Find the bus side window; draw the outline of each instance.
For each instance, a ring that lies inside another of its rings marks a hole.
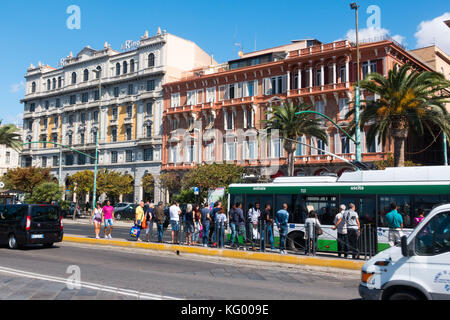
[[[415,241],[415,250],[418,255],[429,256],[442,254],[450,251],[450,212],[443,212],[432,219],[427,225],[423,227],[417,235]]]

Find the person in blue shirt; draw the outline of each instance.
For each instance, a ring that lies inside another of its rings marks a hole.
[[[389,230],[388,240],[391,247],[395,246],[400,240],[403,235],[403,219],[402,215],[398,212],[398,208],[396,203],[395,202],[391,203],[391,211],[385,215],[385,220],[388,224]]]
[[[288,231],[288,228],[289,214],[287,210],[289,206],[285,203],[283,203],[282,208],[284,209],[279,210],[276,214],[275,219],[275,223],[276,223],[279,230],[280,236],[280,253],[282,254],[286,254],[286,239]]]

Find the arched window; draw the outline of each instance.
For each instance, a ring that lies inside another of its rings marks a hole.
[[[148,57],[148,67],[154,67],[155,65],[155,57],[153,53],[150,53]]]
[[[54,77],[52,80],[52,89],[56,89],[56,80]]]
[[[34,82],[32,82],[31,89],[32,93],[35,93],[36,91],[36,83]]]
[[[125,60],[123,63],[123,74],[126,74],[128,71],[128,64]]]
[[[47,90],[50,90],[51,88],[51,82],[49,78],[47,81]]]
[[[72,74],[72,84],[76,84],[77,80],[77,75],[74,71]]]
[[[135,70],[135,62],[133,58],[130,62],[130,71],[132,74]]]
[[[87,68],[86,70],[85,68],[84,73],[83,79],[85,82],[89,80],[89,72]]]
[[[100,72],[95,72],[96,76],[96,79],[99,79],[100,75],[102,69],[101,66],[97,66],[96,70],[99,71],[100,69]]]
[[[120,74],[120,67],[121,69],[120,63],[116,63],[116,76],[119,76]]]
[[[62,78],[60,77],[58,77],[58,88],[61,88],[62,86]]]

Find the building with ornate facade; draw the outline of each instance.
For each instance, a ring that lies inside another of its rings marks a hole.
[[[298,40],[286,45],[241,55],[239,59],[215,67],[193,70],[185,75],[183,80],[163,84],[165,94],[164,105],[162,171],[182,172],[197,164],[212,162],[227,162],[259,170],[262,175],[274,177],[287,174],[286,156],[281,139],[275,137],[265,138],[263,121],[269,117],[272,104],[287,103],[307,103],[314,106],[315,110],[325,114],[345,129],[350,122],[344,117],[350,109],[350,103],[354,98],[354,85],[357,79],[356,46],[346,40],[324,44],[317,40]],[[308,146],[310,145],[335,154],[349,161],[355,160],[355,144],[338,130],[326,119],[322,123],[328,134],[328,145],[316,138],[305,136],[299,138],[299,143],[295,156],[295,175],[339,174],[354,168],[343,160]],[[360,50],[361,63],[359,71],[362,79],[371,72],[377,72],[386,76],[395,64],[411,63],[417,70],[432,70],[427,64],[418,59],[392,40],[361,43]],[[385,145],[367,143],[365,129],[361,135],[362,161],[369,164],[386,158],[393,149],[392,140]],[[363,90],[361,99],[378,99]]]
[[[147,31],[138,42],[127,41],[120,52],[111,48],[107,42],[102,50],[95,50],[87,46],[76,55],[70,54],[58,69],[39,63],[38,67],[31,65],[26,72],[26,97],[21,101],[24,105],[24,124],[23,139],[27,142],[43,142],[28,145],[21,155],[21,166],[51,167],[53,175],[58,176],[60,150],[62,154],[62,176],[64,180],[78,171],[94,169],[95,160],[47,142],[57,143],[77,149],[91,156],[95,156],[96,134],[99,130],[99,167],[131,175],[134,180],[134,195],[124,195],[123,201],[138,201],[145,198],[141,181],[146,174],[152,174],[156,182],[154,200],[159,201],[162,195],[158,182],[161,167],[162,147],[163,84],[179,79],[185,71],[216,64],[212,58],[194,43],[158,29],[156,35],[150,36]],[[93,72],[101,67],[101,74]],[[99,88],[101,79],[101,95]]]

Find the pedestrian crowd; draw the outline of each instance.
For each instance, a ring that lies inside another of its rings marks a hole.
[[[167,215],[162,201],[157,204],[141,201],[135,211],[134,226],[130,232],[130,236],[140,242],[140,233],[145,230],[147,243],[151,241],[156,228],[155,242],[163,243],[164,230],[169,223],[171,227],[171,244],[180,244],[180,239],[186,246],[199,245],[206,247],[224,248],[226,242],[232,249],[243,250],[256,250],[257,244],[263,253],[269,244],[271,250],[276,250],[274,239],[274,227],[278,227],[279,237],[279,244],[278,248],[281,254],[286,254],[286,246],[289,218],[288,203],[283,203],[278,210],[272,210],[271,204],[266,204],[262,209],[259,202],[249,206],[248,210],[245,214],[242,203],[238,202],[231,205],[230,212],[226,212],[220,201],[210,204],[196,205],[188,204],[183,213],[178,202],[174,201],[168,209]],[[355,204],[349,202],[348,206],[341,204],[335,217],[331,229],[337,231],[337,251],[339,257],[359,259],[358,240],[361,234],[361,225]],[[307,214],[304,224],[304,244],[305,254],[314,256],[318,250],[318,239],[324,233],[316,210],[310,210]],[[104,224],[104,239],[112,239],[111,234],[115,223],[114,214],[114,209],[108,199],[103,207],[98,203],[92,213],[91,218],[94,225],[96,238],[100,239],[101,225]],[[390,212],[386,214],[384,218],[389,227],[389,246],[397,245],[403,235],[403,219],[396,204],[392,203]],[[413,220],[417,226],[424,218],[424,211],[419,209],[419,216]],[[224,240],[227,228],[231,231],[230,239]]]

